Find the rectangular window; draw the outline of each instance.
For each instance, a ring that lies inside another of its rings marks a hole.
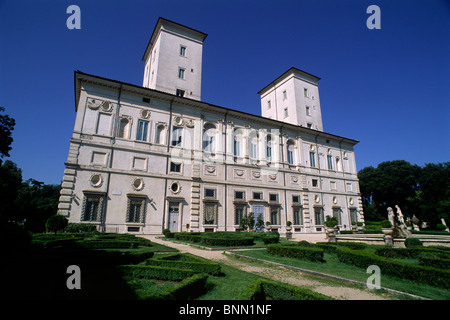
[[[341,217],[340,213],[341,209],[339,208],[333,208],[333,217],[338,221],[338,225],[341,225]]]
[[[178,78],[180,79],[184,79],[185,75],[185,69],[179,68],[178,74]]]
[[[186,47],[182,46],[180,46],[180,56],[181,56],[185,57],[186,55]]]
[[[235,191],[235,199],[238,200],[245,200],[245,192],[243,191]]]
[[[356,209],[350,209],[350,216],[351,222],[357,222],[357,213]]]
[[[268,100],[267,105],[267,109],[271,109],[271,102],[272,101]]]
[[[216,190],[214,189],[205,189],[205,191],[204,196],[208,198],[216,198]]]
[[[294,221],[294,225],[303,225],[303,217],[301,208],[294,208],[293,213]]]
[[[217,224],[217,204],[215,203],[204,203],[204,224],[213,225]]]
[[[97,222],[101,220],[102,211],[104,195],[90,194],[85,194],[84,199],[83,206],[81,216],[81,221],[84,221]]]
[[[241,222],[242,218],[244,215],[244,210],[245,210],[243,206],[236,206],[235,209],[235,225],[239,225]]]
[[[173,172],[181,172],[181,163],[179,163],[171,162],[170,165],[170,171]]]
[[[307,123],[307,128],[311,128],[310,129],[312,128],[312,123]]]
[[[183,97],[184,97],[185,93],[185,90],[177,89],[176,92],[176,96]]]
[[[306,114],[307,116],[311,116],[311,111],[309,106],[306,106]]]
[[[139,120],[138,123],[138,127],[137,136],[136,140],[145,141],[147,141],[148,127],[148,122],[146,121]]]
[[[306,88],[304,88],[304,97],[308,97],[308,89]]]
[[[263,198],[262,192],[253,192],[253,199],[256,200],[262,200]]]
[[[283,92],[283,100],[286,100],[287,98],[287,92],[285,89]]]
[[[328,170],[333,170],[332,156],[331,155],[327,155]]]
[[[316,167],[315,160],[315,152],[310,152],[310,166],[312,167]]]
[[[182,128],[176,127],[174,125],[172,133],[172,141],[171,145],[174,146],[181,146],[182,138]]]
[[[323,209],[322,207],[314,207],[314,211],[315,223],[317,225],[322,225],[324,224]]]
[[[278,217],[278,209],[276,209],[272,208],[271,211],[271,224],[273,225],[277,225],[279,224]]]
[[[295,203],[300,203],[300,196],[296,195],[293,195],[292,198],[292,202]]]
[[[352,183],[348,182],[346,184],[346,188],[348,192],[352,192],[353,191],[352,188]]]
[[[318,187],[318,180],[316,179],[312,179],[312,186],[314,187]]]
[[[269,194],[269,201],[272,202],[278,202],[278,194]]]
[[[284,116],[285,118],[288,117],[288,108],[284,108]]]
[[[145,215],[144,213],[145,211],[145,199],[143,198],[128,198],[128,206],[126,222],[135,223],[142,223]]]

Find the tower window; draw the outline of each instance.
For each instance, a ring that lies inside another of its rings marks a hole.
[[[182,46],[180,46],[180,56],[181,56],[185,57],[186,55],[186,47]]]
[[[308,89],[306,88],[304,88],[304,97],[308,97],[309,96],[308,91]]]
[[[180,79],[184,79],[185,75],[185,69],[181,68],[179,68],[178,75],[178,76]]]
[[[311,110],[309,106],[306,106],[306,114],[307,116],[311,116]]]
[[[287,92],[285,89],[283,92],[283,100],[286,100],[287,98]]]
[[[267,109],[271,109],[271,102],[272,101],[268,100],[267,105]]]
[[[176,95],[180,97],[184,97],[185,91],[180,89],[177,89],[176,91]]]
[[[181,163],[179,163],[171,162],[170,165],[170,171],[173,172],[181,172]]]
[[[311,128],[310,129],[312,128],[312,123],[307,123],[307,128]]]
[[[287,118],[288,116],[288,108],[284,108],[284,117]]]

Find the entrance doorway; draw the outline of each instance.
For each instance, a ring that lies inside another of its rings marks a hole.
[[[169,230],[172,232],[178,232],[178,228],[179,210],[179,203],[171,202],[169,204],[169,216],[168,214],[169,220]]]

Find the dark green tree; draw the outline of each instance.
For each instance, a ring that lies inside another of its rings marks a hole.
[[[65,228],[68,224],[68,222],[67,218],[62,215],[58,214],[49,217],[46,222],[45,226],[46,226],[47,231],[56,233],[61,230]]]
[[[18,192],[22,182],[22,172],[13,161],[8,160],[1,164],[0,168],[0,223],[4,223],[14,221],[20,221],[23,219],[17,216],[17,200]]]
[[[13,143],[12,132],[14,129],[15,124],[15,120],[8,115],[4,114],[0,114],[0,158],[1,158],[5,157],[3,156],[9,157],[9,152],[12,148],[11,147],[12,141]],[[0,107],[0,113],[4,113],[5,109],[4,107]],[[0,165],[1,163],[1,159],[0,160]]]

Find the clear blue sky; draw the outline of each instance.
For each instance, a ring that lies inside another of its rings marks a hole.
[[[10,159],[22,167],[24,179],[32,178],[47,183],[59,184],[62,178],[75,118],[73,70],[79,69],[84,72],[142,86],[144,65],[141,58],[159,16],[207,33],[203,54],[202,101],[260,115],[260,101],[257,92],[292,66],[320,77],[319,85],[324,131],[360,141],[355,149],[358,170],[368,166],[377,166],[380,162],[401,159],[420,165],[450,161],[450,0],[336,1],[273,0],[269,1],[206,0],[98,1],[70,0],[38,1],[0,0],[0,104],[17,122],[13,135],[14,140]],[[381,10],[381,30],[369,30],[366,26],[367,6],[377,4]],[[73,3],[81,8],[81,30],[68,30],[66,9]]]

